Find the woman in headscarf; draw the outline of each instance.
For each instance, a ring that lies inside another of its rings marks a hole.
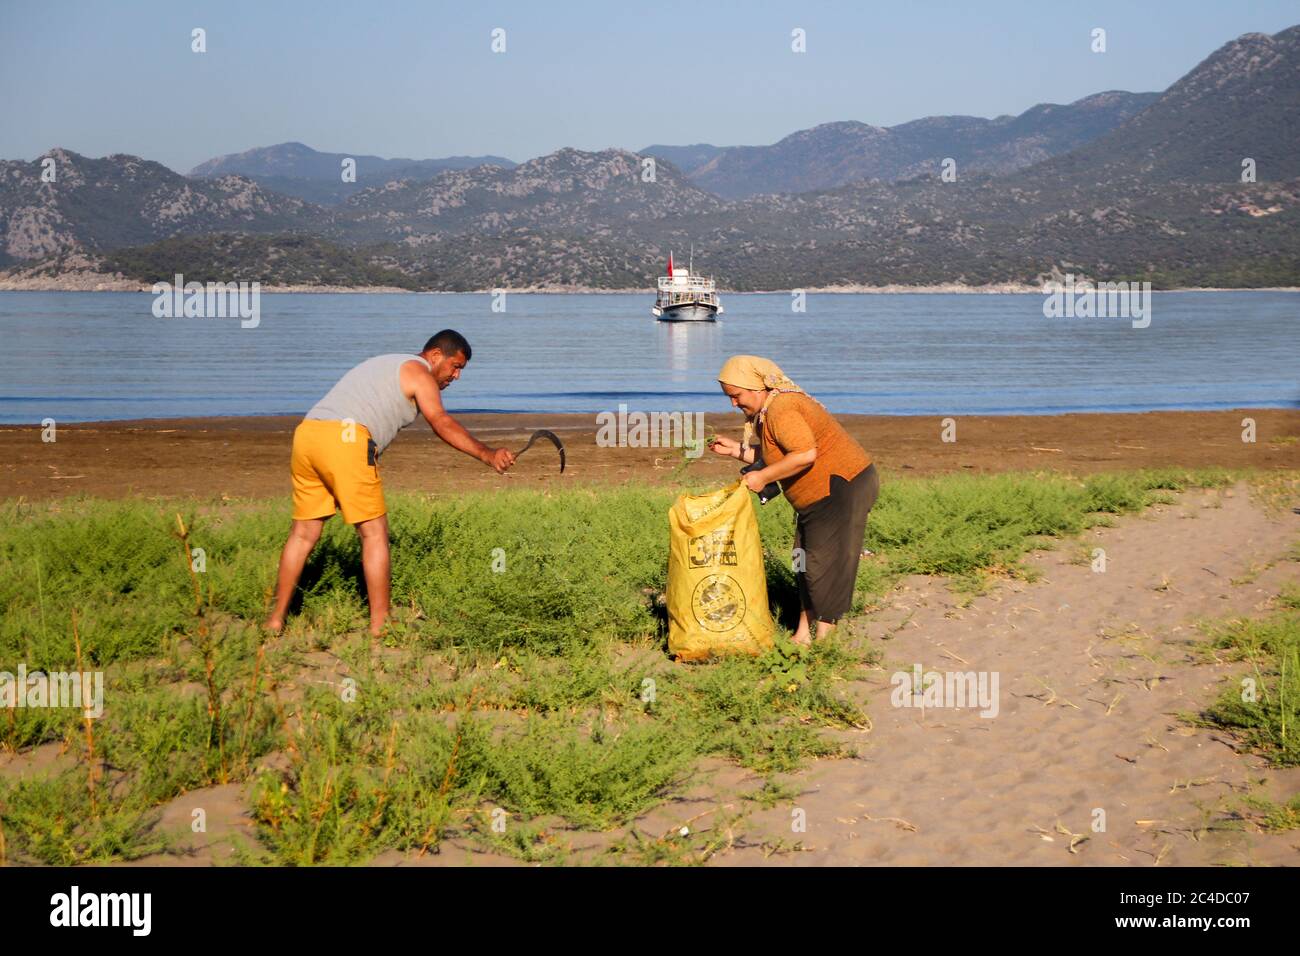
[[[821,405],[790,380],[775,363],[760,357],[740,354],[727,360],[717,377],[723,391],[746,418],[742,442],[719,437],[709,445],[715,453],[750,463],[760,460],[762,466],[743,474],[747,486],[756,493],[775,480],[796,512],[795,567],[802,608],[794,642],[806,645],[824,636],[851,607],[868,515],[880,491],[877,472],[868,454]]]

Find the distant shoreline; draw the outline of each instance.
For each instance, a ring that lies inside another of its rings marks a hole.
[[[385,286],[261,285],[260,292],[268,294],[389,294],[420,295],[489,295],[501,292],[509,294],[598,295],[655,295],[654,288],[626,288],[612,289],[581,286],[543,286],[501,287],[460,291],[436,290],[412,290]],[[957,283],[941,283],[928,285],[847,285],[740,291],[721,289],[719,295],[788,295],[798,290],[806,294],[944,294],[1016,295],[1043,294],[1042,287],[1019,283],[1007,283],[988,285],[968,285]],[[151,283],[143,283],[115,276],[82,273],[55,277],[0,278],[0,292],[112,292],[151,293]],[[1300,292],[1300,287],[1179,287],[1168,289],[1152,289],[1153,294],[1163,292]]]

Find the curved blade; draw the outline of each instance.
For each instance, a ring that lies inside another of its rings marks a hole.
[[[564,472],[566,461],[566,455],[564,447],[560,440],[551,430],[541,429],[534,432],[527,443],[520,451],[516,453],[516,458],[529,450],[538,439],[544,439],[548,440],[555,446],[559,453],[560,459],[560,473]]]

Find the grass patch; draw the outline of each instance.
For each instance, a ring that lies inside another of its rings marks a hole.
[[[1249,796],[1243,799],[1242,813],[1245,818],[1259,829],[1268,832],[1279,832],[1300,829],[1300,795],[1296,795],[1284,804],[1258,796]]]
[[[705,757],[724,758],[772,779],[848,749],[826,730],[865,731],[870,726],[853,683],[876,657],[870,644],[835,639],[804,651],[783,639],[765,656],[688,667],[665,658],[666,515],[675,493],[659,486],[468,495],[452,499],[397,494],[390,499],[395,624],[381,648],[368,641],[358,542],[350,529],[331,521],[303,577],[301,598],[283,638],[264,646],[256,626],[265,612],[287,521],[287,502],[186,504],[177,506],[91,500],[0,504],[0,669],[71,670],[77,660],[106,673],[105,716],[87,732],[76,713],[26,709],[0,714],[0,747],[24,753],[44,743],[62,746],[74,766],[42,775],[0,774],[0,815],[9,859],[69,864],[138,858],[161,849],[157,809],[180,794],[222,783],[246,783],[261,843],[245,861],[299,865],[359,863],[386,849],[427,854],[454,836],[543,863],[570,859],[561,839],[540,820],[588,830],[615,831],[682,790]],[[936,574],[976,588],[999,576],[1029,576],[1022,559],[1032,549],[1140,509],[1181,488],[1221,486],[1234,479],[1224,472],[1138,472],[1076,479],[1054,474],[886,480],[870,521],[855,610],[877,602],[903,574]],[[789,557],[795,516],[780,499],[757,509],[773,614],[789,628],[799,612]],[[608,854],[612,861],[698,862],[717,851],[720,831],[684,840],[621,840]],[[769,782],[754,799],[766,807],[787,798],[788,790]]]
[[[1255,618],[1235,618],[1203,626],[1215,657],[1247,663],[1248,668],[1197,720],[1204,725],[1216,726],[1233,732],[1247,747],[1279,767],[1300,765],[1300,635],[1300,585],[1293,585],[1278,595],[1272,613]]]

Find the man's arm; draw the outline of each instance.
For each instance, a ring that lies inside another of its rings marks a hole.
[[[441,440],[460,451],[492,467],[499,473],[503,473],[514,464],[515,454],[504,448],[493,449],[476,439],[452,416],[446,411],[441,401],[440,391],[432,375],[417,363],[410,363],[402,368],[403,385],[407,385],[408,373],[411,377],[411,397],[416,401],[418,409]]]

